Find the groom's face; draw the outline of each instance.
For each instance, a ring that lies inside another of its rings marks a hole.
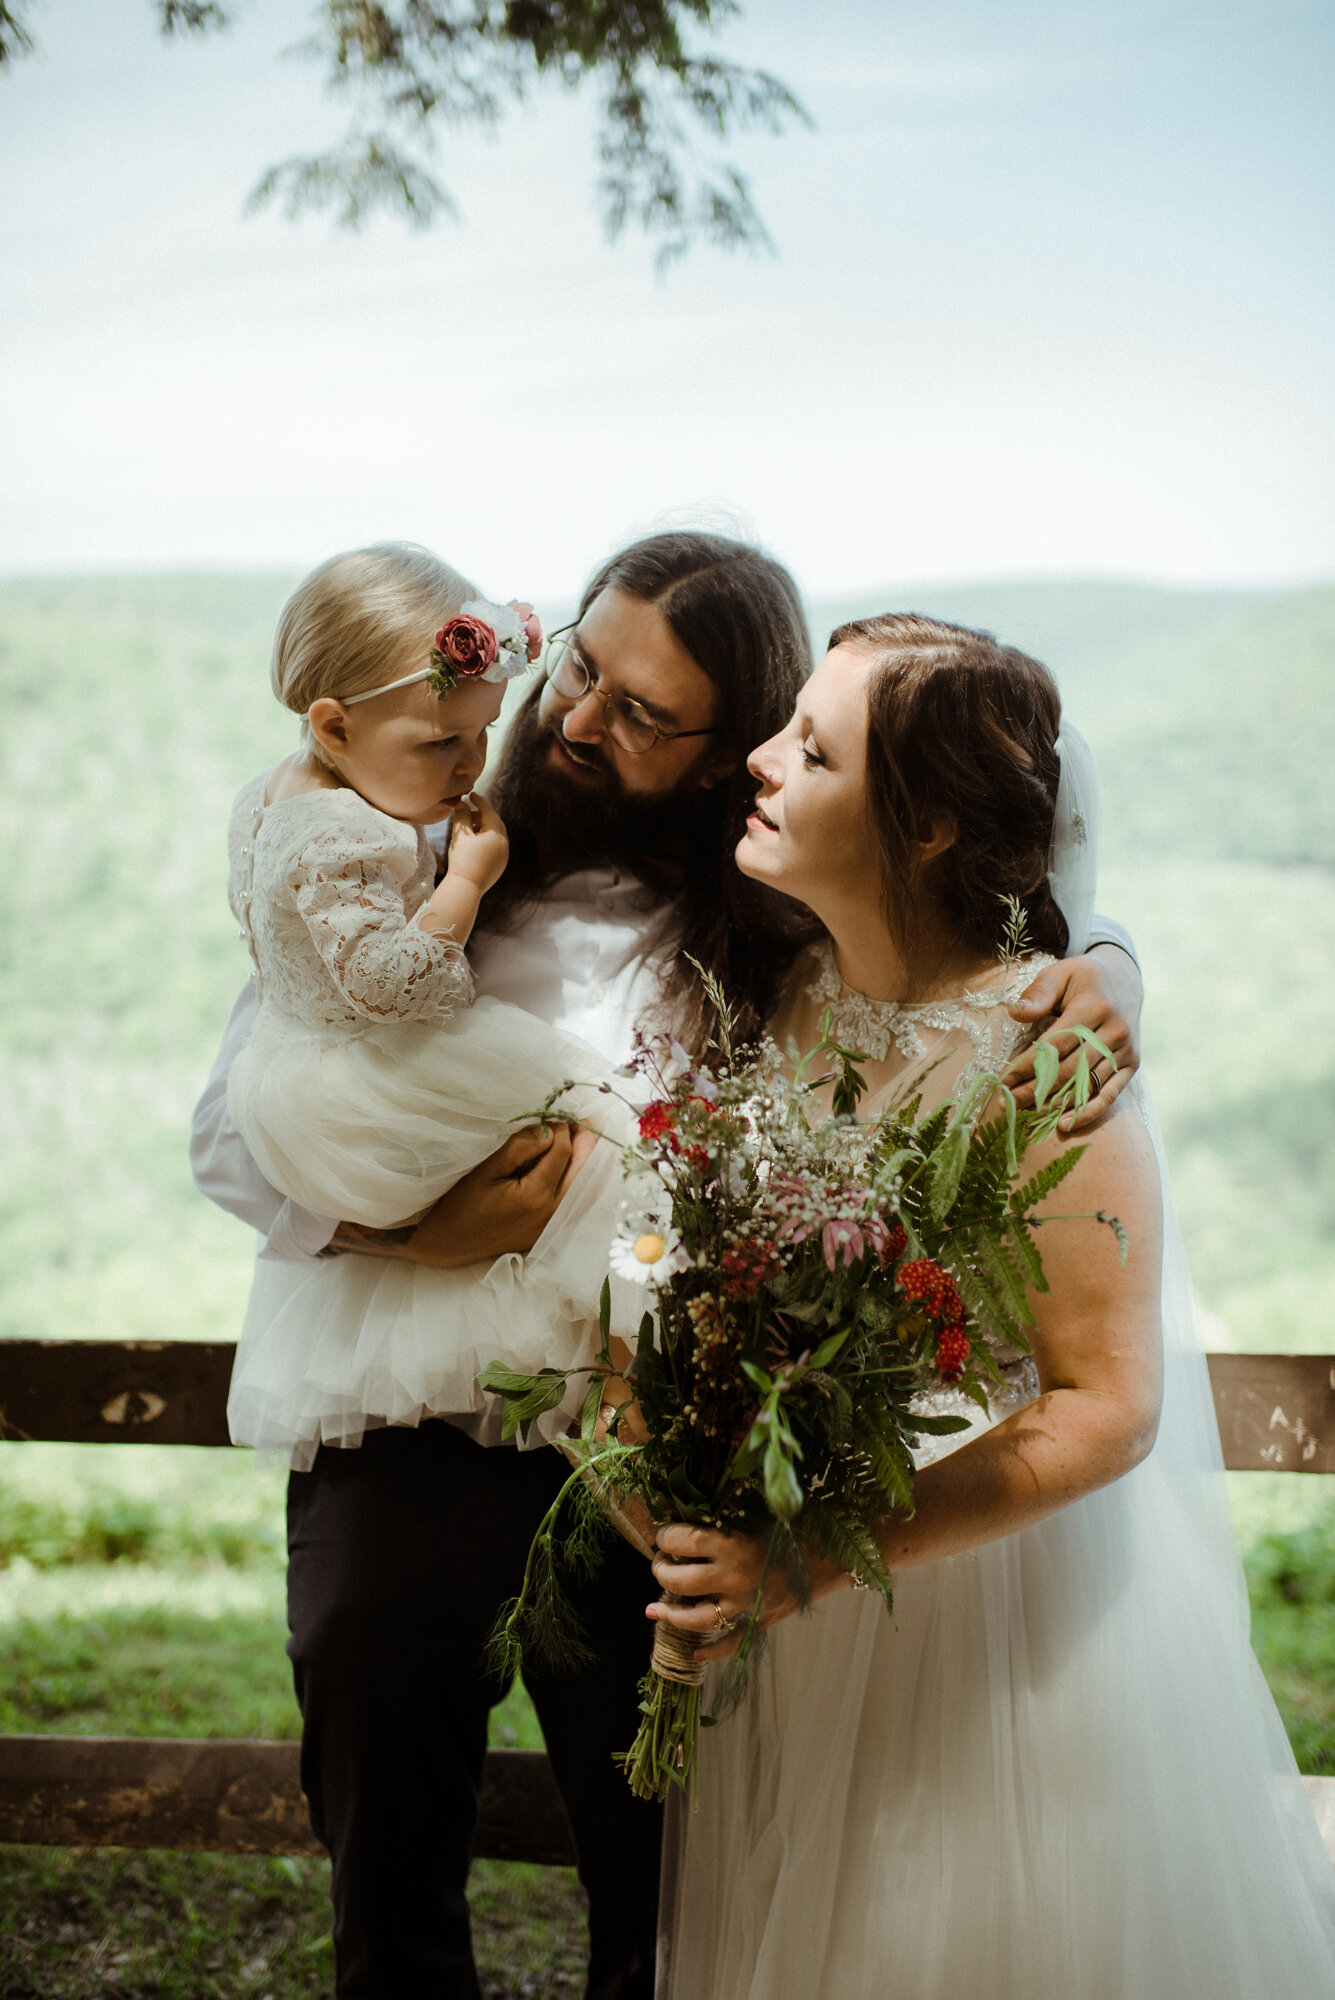
[[[545,769],[561,789],[605,798],[609,792],[631,804],[649,804],[681,791],[712,788],[728,775],[735,764],[711,734],[717,707],[717,688],[677,639],[657,607],[613,586],[599,594],[571,634],[592,685],[574,697],[549,680],[538,703],[537,718],[545,737]],[[632,751],[617,739],[616,707],[627,702],[636,704],[661,733],[648,749]]]

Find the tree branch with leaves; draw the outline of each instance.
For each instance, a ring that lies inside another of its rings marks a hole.
[[[251,211],[277,201],[290,217],[331,208],[345,226],[361,227],[376,210],[402,215],[418,227],[458,212],[455,200],[429,164],[438,136],[470,126],[498,128],[509,110],[553,82],[570,91],[590,87],[599,94],[597,204],[612,239],[632,224],[657,241],[660,265],[701,241],[730,250],[774,248],[744,175],[715,149],[738,132],[811,122],[793,93],[775,76],[688,47],[690,30],[713,31],[741,12],[736,0],[444,0],[320,0],[312,32],[298,52],[325,65],[330,88],[353,101],[353,117],[344,140],[324,152],[287,158],[264,172],[248,200]],[[164,35],[205,34],[229,27],[235,9],[216,0],[153,0]],[[26,0],[0,1],[0,68],[31,51]]]

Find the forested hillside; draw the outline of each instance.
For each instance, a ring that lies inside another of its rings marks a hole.
[[[292,742],[292,727],[266,691],[268,637],[288,580],[279,577],[169,576],[0,583],[4,870],[0,874],[4,1038],[0,1178],[0,1333],[228,1337],[236,1331],[247,1285],[248,1234],[193,1196],[183,1156],[188,1110],[247,962],[224,903],[224,821],[236,785]],[[1335,1332],[1335,1059],[1328,1027],[1335,948],[1335,803],[1327,776],[1335,749],[1335,588],[1243,596],[1095,582],[880,591],[812,609],[819,637],[841,618],[898,603],[987,627],[1045,657],[1059,677],[1068,709],[1099,749],[1105,784],[1103,907],[1131,925],[1143,955],[1150,994],[1146,1035],[1201,1291],[1241,1345],[1328,1347]]]

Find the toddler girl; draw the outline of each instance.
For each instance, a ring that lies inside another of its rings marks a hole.
[[[568,1077],[579,1085],[562,1104],[616,1143],[596,1146],[531,1255],[465,1271],[441,1271],[347,1254],[307,1267],[258,1266],[228,1406],[234,1436],[308,1466],[320,1441],[356,1443],[369,1423],[415,1423],[431,1411],[482,1408],[476,1372],[496,1358],[526,1370],[592,1359],[597,1302],[620,1200],[619,1148],[628,1128],[624,1107],[596,1087],[609,1073],[595,1053],[510,1005],[474,994],[464,949],[482,897],[506,866],[506,832],[491,806],[467,797],[485,762],[486,731],[500,713],[503,681],[524,670],[542,641],[531,607],[487,604],[463,578],[423,549],[387,544],[331,559],[302,583],[281,614],[271,669],[275,693],[304,718],[300,750],[240,791],[229,823],[230,901],[254,960],[262,1003],[255,1029],[228,1076],[230,1114],[267,1179],[309,1211],[378,1228],[413,1221]],[[454,815],[446,874],[437,888],[425,828]],[[567,1410],[552,1411],[529,1436],[536,1445],[568,1422]]]

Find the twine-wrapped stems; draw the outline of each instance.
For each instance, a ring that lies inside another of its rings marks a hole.
[[[697,1640],[666,1621],[656,1621],[650,1669],[659,1677],[689,1688],[699,1687],[705,1678],[705,1665],[696,1658]],[[659,1600],[662,1604],[676,1605],[685,1601],[665,1590]]]

